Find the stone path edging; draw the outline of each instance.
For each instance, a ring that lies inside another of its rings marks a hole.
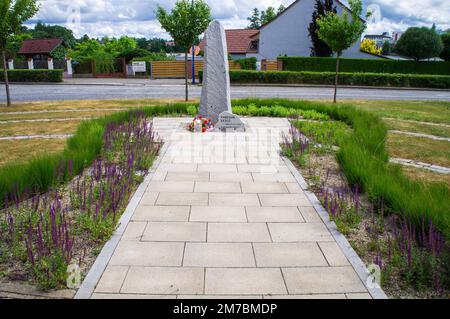
[[[53,113],[75,112],[106,111],[125,111],[131,109],[129,108],[88,108],[84,109],[69,109],[49,110],[45,110],[25,111],[5,112],[0,113],[0,115],[13,115],[32,114]]]
[[[57,118],[53,119],[49,118],[33,119],[13,120],[2,120],[0,121],[0,125],[3,124],[27,123],[51,122],[56,122],[75,121],[81,121],[94,119],[91,117],[80,117],[78,118]]]
[[[104,246],[87,275],[84,279],[82,284],[75,295],[74,299],[90,299],[94,291],[95,287],[99,281],[121,238],[130,220],[152,179],[164,156],[168,149],[169,143],[165,143],[162,148],[149,173],[142,184],[140,185],[131,199],[125,211],[119,220],[118,227],[111,238]]]
[[[414,167],[416,168],[420,168],[432,171],[437,173],[444,174],[450,174],[450,168],[431,164],[427,163],[419,162],[407,159],[397,158],[391,158],[389,162],[401,165]]]
[[[308,191],[309,187],[306,181],[288,158],[282,156],[283,160],[299,184],[305,192],[306,195],[311,202],[342,251],[349,261],[357,273],[359,277],[368,290],[371,296],[375,299],[389,299],[381,288],[369,287],[367,284],[369,277],[369,272],[361,259],[352,247],[344,235],[339,232],[335,223],[331,221],[328,213],[322,205],[319,200],[313,192]]]
[[[450,142],[450,138],[437,136],[429,134],[418,133],[412,132],[403,131],[395,130],[390,130],[389,133],[396,134],[406,135],[411,136],[424,138],[441,141],[446,141]]]
[[[430,122],[411,120],[394,118],[390,117],[383,117],[383,119],[396,121],[400,121],[404,122],[422,124],[426,125],[435,126],[450,127],[450,125],[449,124],[441,123]]]
[[[53,135],[49,134],[50,135],[34,135],[18,136],[14,136],[0,137],[0,141],[7,140],[20,140],[39,139],[64,139],[69,138],[73,136],[73,134],[57,134]]]

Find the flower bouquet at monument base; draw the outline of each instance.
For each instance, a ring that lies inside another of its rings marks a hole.
[[[211,119],[202,117],[203,116],[197,115],[189,125],[188,127],[189,131],[194,132],[202,133],[206,132],[210,132],[214,130],[214,125]]]

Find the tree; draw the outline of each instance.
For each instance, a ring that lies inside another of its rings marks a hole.
[[[261,25],[261,18],[260,13],[258,8],[254,8],[253,11],[252,16],[248,17],[247,19],[249,22],[248,29],[258,29]]]
[[[397,43],[396,48],[397,52],[402,55],[413,58],[414,60],[418,61],[431,58],[438,57],[441,53],[444,47],[441,39],[439,35],[434,31],[425,27],[412,27],[407,29],[405,33],[401,37]]]
[[[374,40],[368,39],[364,39],[361,43],[360,50],[367,53],[375,55],[381,55],[382,51],[382,49],[377,47],[376,43]]]
[[[316,0],[315,9],[312,16],[312,21],[308,27],[309,35],[311,39],[312,43],[311,52],[311,56],[324,57],[329,57],[332,55],[332,51],[330,47],[323,41],[319,37],[317,33],[319,27],[317,23],[317,19],[324,16],[329,12],[337,13],[336,7],[333,6],[333,0]]]
[[[6,59],[22,60],[25,58],[22,56],[18,56],[17,54],[20,49],[22,45],[24,40],[31,39],[32,39],[32,36],[28,33],[19,33],[21,34],[14,35],[10,40],[7,45],[6,54]]]
[[[128,63],[135,58],[140,58],[145,57],[150,55],[150,52],[147,50],[139,48],[133,48],[131,49],[127,49],[123,51],[116,56],[118,58],[125,58],[126,62]]]
[[[389,41],[385,41],[383,44],[382,49],[382,54],[385,55],[389,55],[393,50],[393,46]]]
[[[317,22],[319,26],[317,33],[320,39],[326,43],[336,54],[336,70],[334,96],[334,103],[336,103],[337,97],[337,89],[339,77],[339,62],[343,51],[351,47],[359,39],[366,28],[365,21],[360,18],[363,9],[361,0],[349,0],[350,12],[351,18],[344,9],[341,16],[333,12],[329,12],[324,16],[318,18]],[[366,17],[370,17],[370,12],[368,12]]]
[[[0,48],[2,55],[4,74],[7,102],[7,106],[11,106],[11,102],[6,60],[6,51],[9,41],[15,36],[21,33],[21,27],[23,23],[33,17],[38,12],[38,6],[35,0],[0,0]]]
[[[282,13],[282,12],[286,10],[286,7],[282,4],[281,3],[277,11],[277,15]]]
[[[47,25],[39,21],[35,26],[34,30],[30,30],[27,32],[31,33],[32,37],[36,39],[38,38],[42,38],[46,39],[51,38],[62,38],[64,46],[73,49],[76,44],[76,40],[73,34],[73,31],[62,26],[56,25]]]
[[[137,46],[136,40],[133,38],[127,36],[123,36],[118,39],[114,38],[110,39],[108,37],[104,37],[102,40],[104,46],[104,50],[105,52],[113,54],[115,56],[127,50],[135,49]]]
[[[176,2],[175,6],[170,13],[160,6],[157,9],[156,16],[160,23],[163,29],[167,31],[178,45],[182,47],[185,53],[185,98],[188,102],[188,67],[187,62],[189,49],[206,29],[211,21],[211,14],[210,7],[202,0],[180,0]]]
[[[249,21],[248,29],[257,29],[261,27],[261,26],[270,22],[277,17],[277,15],[281,14],[286,8],[282,3],[275,12],[275,7],[270,6],[265,10],[259,11],[259,9],[258,8],[254,8],[251,16],[246,19]]]
[[[448,32],[441,35],[441,39],[443,43],[444,47],[440,57],[446,61],[450,61],[450,32]]]
[[[274,19],[277,15],[277,14],[274,7],[270,6],[264,11],[261,11],[261,18],[260,16],[261,25],[267,24],[268,23]]]

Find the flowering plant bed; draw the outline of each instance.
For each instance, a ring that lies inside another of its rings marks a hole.
[[[78,176],[74,176],[71,160],[66,171],[62,164],[57,173],[61,181],[67,174],[71,177],[68,182],[55,185],[48,191],[42,194],[36,190],[30,190],[22,194],[10,194],[5,200],[5,207],[0,213],[0,282],[14,281],[34,283],[42,290],[68,288],[75,288],[81,283],[82,277],[89,269],[103,245],[115,231],[119,219],[126,207],[129,200],[147,172],[160,149],[162,142],[154,133],[152,123],[147,120],[145,114],[136,113],[126,123],[108,123],[103,134],[103,141],[100,153],[91,166],[87,168]]]
[[[214,125],[211,119],[207,118],[203,118],[202,116],[198,115],[192,121],[188,126],[188,130],[192,132],[196,132],[201,133],[210,132],[214,130]]]
[[[374,202],[355,185],[351,188],[338,163],[332,145],[338,144],[345,138],[346,131],[343,126],[340,133],[336,132],[337,126],[318,122],[307,124],[293,120],[289,135],[285,137],[282,145],[283,153],[295,163],[320,201],[339,231],[344,235],[367,266],[374,265],[380,270],[379,276],[381,286],[390,298],[448,298],[450,288],[448,264],[450,260],[449,247],[444,236],[434,225],[432,220],[427,220],[423,216],[420,224],[414,224],[406,214],[395,216],[383,200]],[[331,145],[325,145],[323,136],[328,136],[327,141],[331,141]]]

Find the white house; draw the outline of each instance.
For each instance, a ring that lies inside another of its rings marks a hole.
[[[259,37],[258,52],[259,58],[272,60],[280,56],[310,56],[312,43],[309,34],[308,27],[312,20],[312,15],[315,9],[315,0],[296,0],[285,10],[270,22],[262,26],[259,30]],[[377,57],[360,51],[360,41],[357,41],[352,47],[343,52],[343,57],[352,58],[377,58]],[[338,14],[342,14],[343,10],[351,11],[340,0],[333,0]]]
[[[390,36],[388,32],[384,32],[383,34],[373,34],[365,35],[364,38],[367,39],[375,41],[376,45],[378,48],[382,48],[385,42],[387,42],[391,44],[394,44],[394,39]]]
[[[310,38],[308,29],[309,25],[312,21],[312,15],[315,9],[315,0],[297,0],[270,22],[264,25],[258,30],[226,30],[226,34],[229,54],[234,58],[255,57],[259,60],[265,59],[270,60],[275,60],[280,56],[302,56],[309,57],[311,53],[312,42]],[[343,52],[343,57],[354,58],[380,58],[360,51],[360,41],[357,41],[352,47]],[[339,15],[344,10],[351,11],[339,0],[333,0]],[[204,42],[199,45],[203,48]]]

